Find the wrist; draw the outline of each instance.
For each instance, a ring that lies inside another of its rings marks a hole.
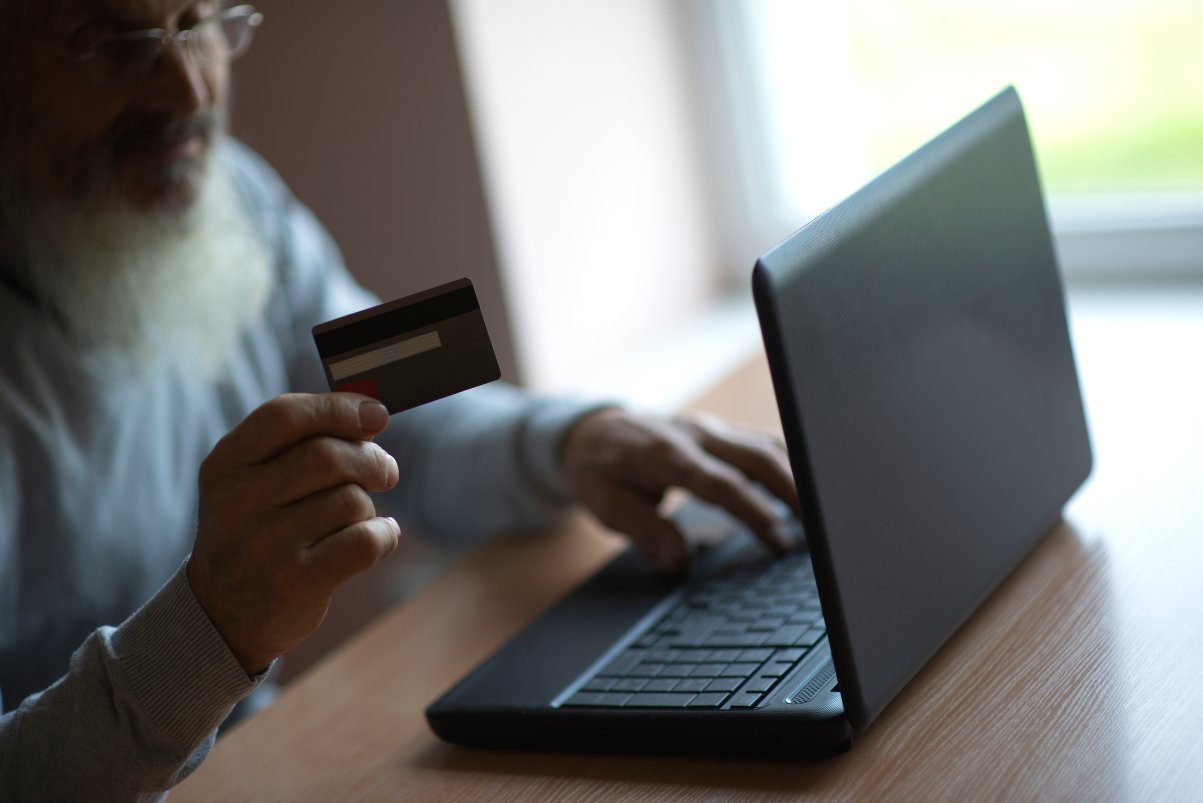
[[[619,418],[627,414],[624,408],[615,405],[603,407],[588,411],[575,420],[566,430],[559,444],[556,457],[558,466],[562,474],[571,469],[573,463],[572,458],[576,454],[581,443],[588,443],[590,431],[593,427],[607,421]]]
[[[189,558],[185,567],[185,575],[196,602],[204,613],[230,653],[250,679],[255,679],[265,673],[278,655],[267,655],[243,648],[232,638],[225,627],[221,624],[212,604],[207,598],[207,594],[203,589],[207,588],[203,571],[200,567],[202,563]]]

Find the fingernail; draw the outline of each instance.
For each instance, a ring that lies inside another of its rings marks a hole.
[[[361,428],[367,431],[377,432],[382,430],[387,426],[389,415],[384,405],[376,401],[365,401],[360,404],[359,413]]]

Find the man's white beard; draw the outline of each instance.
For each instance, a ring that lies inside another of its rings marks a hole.
[[[167,361],[180,362],[211,379],[225,370],[247,326],[262,315],[273,279],[270,256],[259,232],[248,218],[246,204],[219,159],[212,159],[199,197],[187,210],[150,213],[111,203],[98,210],[94,204],[70,205],[48,202],[23,215],[22,249],[27,276],[38,296],[60,316],[70,339],[86,352],[120,371],[144,375]]]

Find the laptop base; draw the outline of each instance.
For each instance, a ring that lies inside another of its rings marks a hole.
[[[676,592],[683,593],[751,554],[763,562],[764,551],[745,530],[733,534],[684,581],[667,579],[631,550],[624,552],[533,623],[426,711],[429,726],[444,740],[467,746],[575,752],[696,755],[827,756],[850,748],[852,729],[845,716],[825,640],[808,652],[754,709],[574,707],[554,704],[616,644],[628,638]],[[545,658],[532,667],[531,655]]]

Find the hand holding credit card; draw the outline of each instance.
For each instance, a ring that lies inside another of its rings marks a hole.
[[[379,400],[394,414],[500,378],[500,372],[472,282],[464,278],[315,326],[312,333],[331,390],[361,393]]]

